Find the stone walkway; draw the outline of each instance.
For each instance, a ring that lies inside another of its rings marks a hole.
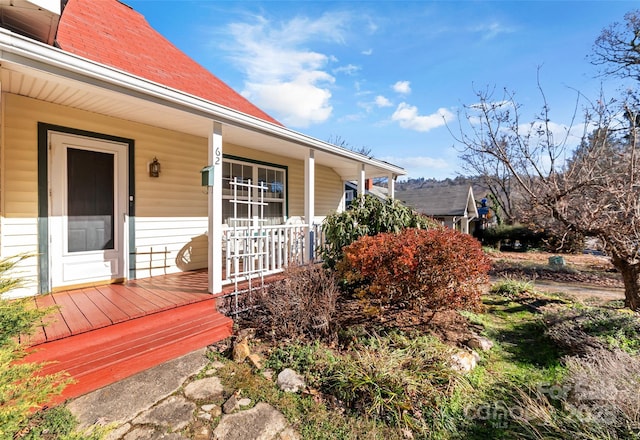
[[[254,406],[249,399],[236,399],[232,392],[224,389],[215,371],[223,364],[209,361],[205,355],[206,349],[202,349],[163,364],[106,387],[73,400],[67,406],[80,422],[82,430],[96,425],[114,427],[105,440],[182,440],[186,439],[201,440],[298,440],[298,435],[288,424],[284,416],[273,407],[265,403],[259,403]]]

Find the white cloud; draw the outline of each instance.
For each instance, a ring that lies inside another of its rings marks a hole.
[[[373,49],[370,48],[370,49],[365,50],[361,52],[362,55],[369,56],[373,54]]]
[[[571,127],[565,124],[549,121],[547,124],[553,140],[557,145],[565,144],[570,148],[578,146],[582,140],[584,133],[585,127],[584,123],[575,125]],[[537,132],[544,132],[545,128],[541,122],[535,122],[532,127],[530,124],[519,126],[520,133],[526,133],[531,129],[533,134],[532,139],[535,142],[545,141],[536,135]]]
[[[349,65],[339,67],[333,70],[333,73],[337,74],[339,73],[343,73],[347,75],[352,76],[361,69],[357,66],[352,64],[347,64]]]
[[[375,104],[379,107],[389,107],[393,105],[391,101],[385,97],[381,95],[377,95],[375,99]]]
[[[455,116],[450,110],[443,108],[438,109],[436,112],[430,115],[419,115],[417,107],[404,103],[399,104],[391,118],[394,121],[398,122],[401,127],[404,128],[421,132],[426,132],[436,128],[440,127],[453,120]]]
[[[502,24],[494,21],[494,22],[487,23],[481,24],[471,28],[471,32],[480,33],[483,40],[488,40],[493,39],[498,36],[504,34],[508,34],[512,33],[516,31],[516,29]]]
[[[355,122],[363,120],[366,116],[362,113],[356,113],[352,114],[349,114],[338,119],[338,122]]]
[[[246,75],[245,86],[242,94],[260,107],[269,112],[286,124],[296,127],[306,127],[311,124],[326,121],[331,115],[333,109],[330,103],[332,85],[336,80],[329,72],[329,64],[337,60],[333,56],[306,49],[310,42],[319,41],[341,44],[345,42],[350,16],[342,13],[327,13],[316,19],[297,17],[283,23],[273,23],[262,17],[255,17],[253,23],[236,23],[229,25],[227,32],[233,38],[231,46],[225,47],[229,52],[232,62]],[[347,73],[354,72],[355,66],[347,66],[335,70]]]
[[[395,92],[402,94],[409,94],[411,93],[410,82],[408,81],[397,81],[392,87]]]
[[[287,125],[298,127],[306,127],[311,124],[323,122],[329,118],[333,109],[329,102],[331,95],[330,90],[314,85],[322,81],[332,82],[333,78],[329,75],[322,72],[307,72],[290,81],[270,84],[261,84],[247,83],[244,94],[259,106],[270,109],[282,116],[282,121]]]
[[[455,174],[455,165],[448,162],[441,158],[436,158],[425,156],[399,157],[387,156],[380,159],[402,167],[408,172],[406,178],[418,178],[422,177],[429,178],[435,178],[439,179],[449,177]]]

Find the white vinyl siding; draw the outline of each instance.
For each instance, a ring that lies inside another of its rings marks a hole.
[[[6,97],[14,96],[4,94],[2,101],[2,106],[4,117],[2,130],[3,136],[1,173],[2,177],[1,211],[2,215],[1,224],[2,237],[0,241],[0,256],[9,257],[21,254],[29,254],[34,256],[23,261],[13,274],[26,280],[24,288],[12,292],[8,297],[32,295],[37,291],[38,260],[36,256],[38,251],[38,221],[37,202],[38,198],[37,173],[37,135],[32,108],[26,107],[14,108]]]
[[[200,169],[207,164],[207,139],[44,102],[4,92],[2,96],[3,123],[0,162],[0,232],[0,255],[5,257],[25,252],[36,254],[38,250],[38,122],[130,139],[135,141],[135,246],[128,250],[135,254],[136,277],[146,277],[152,275],[206,267],[207,191],[201,185]],[[289,216],[304,216],[304,161],[225,143],[222,151],[226,154],[286,167],[287,179],[286,196]],[[316,165],[316,216],[324,216],[339,209],[342,192],[342,179],[330,168]],[[34,257],[24,261],[18,272],[27,277],[29,282],[26,290],[20,294],[35,294],[38,271],[38,259]],[[159,178],[148,177],[148,165],[155,156],[162,165]]]
[[[168,217],[158,218],[142,217],[136,219],[136,243],[137,247],[136,260],[136,274],[138,278],[142,278],[172,272],[207,268],[207,247],[208,239],[207,232],[208,222],[206,217]]]
[[[206,252],[207,210],[207,196],[200,184],[200,170],[207,162],[207,139],[147,126],[9,94],[3,94],[3,103],[5,116],[2,173],[2,239],[0,243],[2,256],[8,256],[23,252],[38,253],[38,228],[37,123],[41,122],[131,139],[135,140],[136,244],[130,252],[136,252],[136,277],[146,277],[153,275],[207,267]],[[20,270],[31,280],[28,294],[35,294],[37,275],[37,258],[29,258]],[[156,156],[163,167],[159,178],[148,177],[148,163]],[[160,259],[158,251],[167,249],[167,254],[162,256],[162,262],[154,261],[152,267],[163,266],[159,269],[149,270],[150,253],[153,249],[153,259]]]

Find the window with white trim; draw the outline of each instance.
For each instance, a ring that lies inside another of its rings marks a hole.
[[[354,199],[354,190],[353,190],[350,189],[345,191],[345,201],[348,202],[352,202]]]
[[[229,219],[234,218],[234,207],[231,201],[234,196],[234,187],[230,184],[235,177],[238,182],[248,183],[249,179],[254,186],[263,183],[266,187],[264,194],[264,202],[268,204],[262,207],[263,211],[263,217],[267,224],[283,224],[286,213],[286,168],[252,163],[234,159],[225,159],[222,164],[223,222],[229,224]],[[250,206],[238,202],[235,215],[239,218],[249,219],[253,217],[260,217],[260,206]],[[249,192],[238,187],[236,197],[240,201],[249,199]],[[260,195],[256,189],[251,195],[252,200],[258,199]]]

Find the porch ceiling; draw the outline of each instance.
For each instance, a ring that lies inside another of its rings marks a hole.
[[[345,151],[344,155],[313,148],[322,141],[285,129],[283,130],[295,135],[295,140],[289,139],[284,135],[276,135],[223,118],[216,118],[202,111],[187,109],[177,103],[172,103],[160,98],[155,99],[144,94],[133,91],[123,93],[122,87],[105,84],[98,80],[88,81],[85,77],[79,80],[68,75],[58,75],[49,71],[38,70],[6,60],[2,64],[0,75],[2,91],[117,118],[172,130],[206,138],[211,130],[213,119],[222,119],[224,142],[303,160],[310,147],[315,149],[315,158],[316,164],[330,167],[345,180],[354,180],[358,178],[361,163],[365,163],[365,173],[367,177],[380,177],[389,176],[391,167],[396,175],[404,174],[400,168],[380,162],[380,167],[363,156],[363,162],[353,158],[354,153]]]

